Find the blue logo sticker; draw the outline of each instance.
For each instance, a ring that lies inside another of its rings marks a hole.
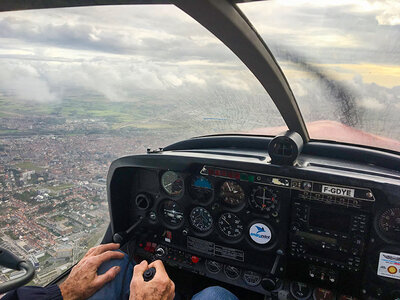
[[[272,238],[271,231],[267,225],[262,223],[255,223],[250,227],[249,234],[252,240],[258,244],[267,244],[271,239]]]

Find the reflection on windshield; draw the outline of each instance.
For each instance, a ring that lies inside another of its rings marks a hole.
[[[400,112],[400,46],[400,9],[395,1],[343,0],[339,1],[273,0],[240,4],[240,8],[247,15],[276,57],[291,86],[308,126],[311,138],[333,140],[350,143],[355,143],[400,151],[400,120],[398,116]]]

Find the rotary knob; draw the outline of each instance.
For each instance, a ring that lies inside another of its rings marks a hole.
[[[159,258],[161,258],[165,256],[166,254],[166,250],[161,246],[160,246],[156,248],[155,251],[155,256]]]

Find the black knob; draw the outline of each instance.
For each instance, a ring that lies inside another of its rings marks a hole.
[[[145,282],[147,282],[151,280],[155,276],[156,270],[154,267],[152,267],[148,269],[143,273],[143,278]]]
[[[267,291],[271,291],[276,289],[276,282],[273,278],[265,277],[264,277],[261,282],[261,286]]]
[[[159,246],[155,251],[155,256],[161,258],[165,256],[166,252],[163,247]]]
[[[116,243],[122,244],[124,242],[126,234],[122,232],[118,232],[120,233],[115,233],[113,236],[113,242]]]

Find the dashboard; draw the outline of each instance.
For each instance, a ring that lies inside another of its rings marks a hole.
[[[124,234],[125,238],[135,244],[135,254],[145,259],[160,259],[170,266],[278,299],[397,299],[400,295],[400,175],[394,172],[375,167],[357,167],[356,163],[348,164],[342,160],[322,162],[311,156],[300,158],[295,166],[274,165],[267,154],[253,149],[211,149],[193,150],[150,151],[148,154],[121,158],[113,163],[110,169],[108,187],[112,232]]]

